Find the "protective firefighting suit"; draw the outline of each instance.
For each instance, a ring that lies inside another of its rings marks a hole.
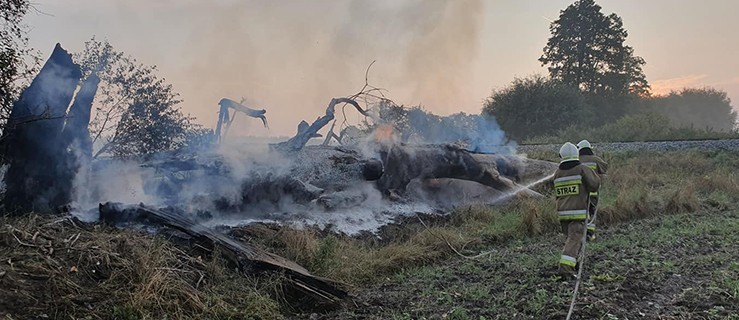
[[[561,161],[558,169],[554,175],[554,188],[561,227],[567,238],[560,260],[560,271],[573,274],[577,264],[583,238],[585,234],[585,224],[588,217],[589,196],[590,192],[597,192],[600,184],[600,178],[593,170],[581,164],[576,146],[568,142],[563,145],[560,150]]]
[[[580,162],[584,165],[594,170],[601,180],[607,174],[608,164],[602,159],[594,154],[590,143],[586,140],[582,140],[578,144]],[[589,209],[590,217],[594,219],[599,198],[598,191],[590,192],[590,205]],[[589,221],[587,224],[588,239],[593,240],[595,239],[595,233],[596,225],[595,221]]]

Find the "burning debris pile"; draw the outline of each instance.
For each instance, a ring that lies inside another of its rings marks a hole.
[[[85,79],[68,113],[67,108],[81,76],[78,67],[58,44],[50,59],[14,107],[3,141],[8,166],[4,204],[6,210],[47,211],[62,207],[83,220],[99,220],[116,225],[147,225],[175,229],[198,241],[225,248],[231,259],[240,266],[257,263],[263,269],[278,269],[293,274],[294,281],[309,294],[320,300],[339,300],[345,293],[293,263],[233,240],[213,230],[217,226],[245,224],[251,222],[275,222],[298,226],[313,225],[351,234],[361,231],[372,231],[400,216],[422,212],[445,212],[456,206],[502,202],[519,195],[541,196],[528,187],[546,180],[555,167],[552,163],[527,159],[510,153],[484,153],[480,142],[491,136],[478,133],[463,145],[440,139],[437,131],[432,144],[410,143],[409,135],[398,134],[394,121],[384,121],[357,102],[360,95],[371,96],[372,89],[350,97],[332,99],[323,115],[311,124],[301,122],[294,138],[273,145],[249,146],[230,144],[221,140],[233,118],[228,111],[232,109],[260,119],[267,125],[265,110],[253,110],[227,98],[222,100],[216,138],[220,143],[198,153],[183,151],[149,155],[144,159],[103,159],[92,161],[87,127],[98,80],[95,74]],[[339,134],[334,133],[336,107],[351,106],[374,123],[375,127],[363,134],[357,128],[344,127]],[[321,137],[318,132],[334,120],[323,145],[307,145],[312,138]],[[485,129],[485,123],[461,116],[472,127]],[[499,139],[502,135],[496,127],[492,128]],[[410,121],[420,122],[417,113]],[[333,138],[340,145],[330,145]],[[382,97],[381,104],[390,101]]]
[[[552,164],[509,155],[477,154],[452,145],[429,145],[377,144],[369,157],[367,151],[338,146],[308,146],[292,153],[264,150],[258,157],[227,160],[216,153],[182,158],[175,155],[142,163],[136,180],[142,181],[141,197],[126,200],[130,203],[153,201],[152,205],[173,207],[190,217],[208,225],[244,223],[250,221],[278,221],[290,224],[317,224],[322,227],[333,225],[337,231],[351,233],[362,230],[372,230],[400,215],[421,212],[442,212],[461,205],[502,202],[507,195],[514,193],[538,196],[525,186],[551,173]],[[111,176],[106,170],[117,169],[116,164],[107,164],[91,175]],[[125,198],[95,200],[126,201]],[[87,201],[86,206],[94,205],[95,201]]]

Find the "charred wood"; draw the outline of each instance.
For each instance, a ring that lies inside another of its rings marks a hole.
[[[92,105],[100,82],[100,78],[93,74],[84,80],[70,108],[64,128],[63,135],[66,144],[73,148],[79,156],[83,157],[88,163],[92,158],[92,143],[89,131],[89,125]]]
[[[549,170],[553,171],[553,167],[547,162],[536,163],[542,169],[526,171],[527,164],[521,163],[517,164],[504,156],[488,154],[477,154],[453,145],[431,145],[413,146],[401,144],[392,144],[379,147],[380,153],[385,170],[385,174],[378,182],[378,188],[386,193],[398,192],[402,194],[413,179],[435,179],[446,178],[472,181],[505,193],[523,188],[515,182],[529,179],[535,174]],[[504,169],[502,174],[500,169]]]
[[[60,144],[61,152],[58,157],[61,168],[66,168],[66,170],[59,170],[57,177],[58,188],[66,193],[71,193],[73,188],[73,181],[76,175],[81,170],[89,171],[92,158],[92,142],[90,137],[89,126],[92,104],[93,103],[100,79],[97,75],[93,74],[83,81],[79,90],[74,99],[66,118],[66,122],[63,130],[61,134]],[[83,176],[87,178],[87,173]]]
[[[313,299],[317,302],[332,305],[340,302],[348,296],[347,292],[340,288],[338,283],[331,280],[315,276],[301,266],[280,256],[270,253],[250,244],[237,241],[212,229],[201,226],[186,218],[177,212],[153,209],[142,205],[128,207],[115,203],[106,203],[99,206],[101,220],[114,225],[123,222],[130,222],[134,221],[152,223],[165,226],[184,233],[192,237],[195,242],[206,248],[219,248],[226,258],[239,267],[242,272],[249,273],[256,271],[273,271],[282,272],[286,275],[290,285]]]
[[[348,98],[333,98],[326,109],[326,114],[319,118],[309,125],[307,122],[303,121],[298,125],[298,132],[294,137],[286,141],[271,145],[275,150],[287,152],[292,152],[300,150],[304,147],[311,138],[319,137],[323,136],[317,133],[325,126],[335,118],[335,106],[340,103],[345,103],[354,106],[363,116],[369,116],[369,113],[360,107],[358,103],[352,99]]]
[[[58,179],[71,169],[67,167],[70,162],[66,157],[67,146],[63,143],[62,132],[66,111],[81,76],[80,67],[72,62],[72,58],[58,43],[51,55],[29,87],[23,91],[20,98],[13,106],[8,123],[4,131],[1,148],[5,163],[10,165],[5,176],[6,190],[3,202],[7,212],[11,213],[16,211],[25,212],[33,210],[46,211],[69,202],[71,191],[68,184],[60,184]]]
[[[322,144],[323,146],[327,146],[330,145],[332,139],[335,140],[340,144],[342,144],[342,140],[341,142],[342,137],[337,135],[334,131],[336,121],[334,121],[331,126]]]
[[[265,128],[268,128],[267,120],[265,115],[267,110],[261,109],[254,109],[247,107],[240,103],[238,103],[228,98],[224,98],[219,101],[219,105],[226,110],[231,109],[235,110],[243,113],[250,117],[258,118],[262,121]],[[231,121],[228,119],[223,119],[226,121]]]
[[[306,204],[317,198],[324,190],[302,181],[289,176],[278,176],[269,175],[248,179],[242,184],[241,201],[238,205],[238,211],[244,212],[256,207],[269,210],[274,210],[279,203],[285,199],[290,199],[292,203],[301,204]],[[263,206],[268,206],[273,208],[267,208]]]
[[[265,128],[269,128],[266,117],[266,110],[262,109],[259,110],[250,108],[243,105],[243,99],[241,104],[227,98],[224,98],[219,101],[220,108],[218,121],[216,126],[215,135],[217,142],[222,142],[222,141],[229,129],[236,115],[236,112],[240,112],[250,117],[261,119]],[[234,109],[234,114],[230,115],[230,109]]]
[[[354,186],[361,181],[377,181],[384,173],[383,163],[379,159],[363,157],[358,151],[352,149],[339,147],[309,146],[294,154],[294,162],[298,165],[290,170],[290,175],[320,188],[332,191],[339,191]]]
[[[387,173],[377,182],[381,190],[404,190],[410,181],[414,179],[453,178],[465,180],[471,180],[494,188],[498,190],[509,190],[513,188],[512,182],[501,179],[500,175],[494,163],[482,163],[478,161],[468,151],[448,145],[436,146],[414,146],[394,144],[381,148],[380,153]]]

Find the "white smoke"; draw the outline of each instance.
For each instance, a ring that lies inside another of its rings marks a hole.
[[[391,89],[404,100],[439,108],[458,110],[468,93],[463,85],[470,73],[470,62],[476,56],[483,2],[479,0],[449,1],[441,0],[381,1],[371,2],[355,0],[344,2],[322,1],[284,6],[269,2],[220,2],[216,5],[188,2],[189,8],[206,6],[211,11],[202,18],[211,22],[209,27],[192,30],[191,40],[198,45],[187,48],[192,63],[179,74],[168,74],[186,99],[186,104],[209,105],[205,100],[187,100],[189,96],[198,95],[214,102],[224,95],[243,94],[260,105],[265,105],[272,124],[277,124],[282,132],[291,132],[302,118],[312,119],[331,97],[356,89],[356,81],[345,80],[346,74],[361,74],[370,60],[382,59],[374,71],[382,85]],[[226,210],[215,202],[236,203],[242,201],[244,181],[295,174],[291,170],[304,165],[312,159],[286,157],[270,150],[267,144],[248,144],[231,135],[227,141],[210,152],[178,159],[177,155],[165,154],[143,162],[110,160],[100,161],[90,171],[82,170],[75,179],[75,198],[80,209],[95,208],[99,202],[113,201],[131,204],[142,202],[150,205],[175,206],[190,214],[206,212],[212,216],[210,224],[228,224],[250,221],[279,221],[286,223],[334,225],[345,231],[376,228],[402,213],[432,210],[426,203],[398,204],[389,202],[370,182],[335,182],[349,187],[334,194],[339,204],[328,213],[316,203],[298,204],[286,195],[274,206],[252,208],[249,213]],[[490,152],[486,147],[504,144],[505,136],[494,123],[480,123],[473,129],[458,128],[475,151]],[[449,143],[459,138],[460,132],[439,132],[436,138],[425,135],[419,141],[427,143]],[[378,158],[371,135],[356,146],[365,158]],[[163,164],[194,165],[193,169],[165,168]],[[342,208],[342,198],[362,200]],[[157,4],[135,0],[137,4],[159,9]],[[177,78],[198,80],[177,83]],[[299,60],[291,53],[297,50],[301,52]],[[295,74],[297,64],[301,66],[302,74]],[[256,215],[261,208],[267,210]]]

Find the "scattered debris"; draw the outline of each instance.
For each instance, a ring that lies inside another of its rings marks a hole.
[[[175,229],[192,237],[192,241],[212,251],[219,248],[225,257],[238,266],[240,270],[246,274],[267,270],[284,272],[291,285],[320,302],[326,304],[335,304],[347,297],[347,292],[339,288],[340,284],[328,279],[321,278],[313,275],[300,265],[246,243],[242,243],[187,219],[183,215],[176,212],[155,209],[140,205],[128,207],[115,203],[100,204],[100,216],[101,220],[108,223],[117,224],[121,222],[145,222],[149,224],[158,224]]]

